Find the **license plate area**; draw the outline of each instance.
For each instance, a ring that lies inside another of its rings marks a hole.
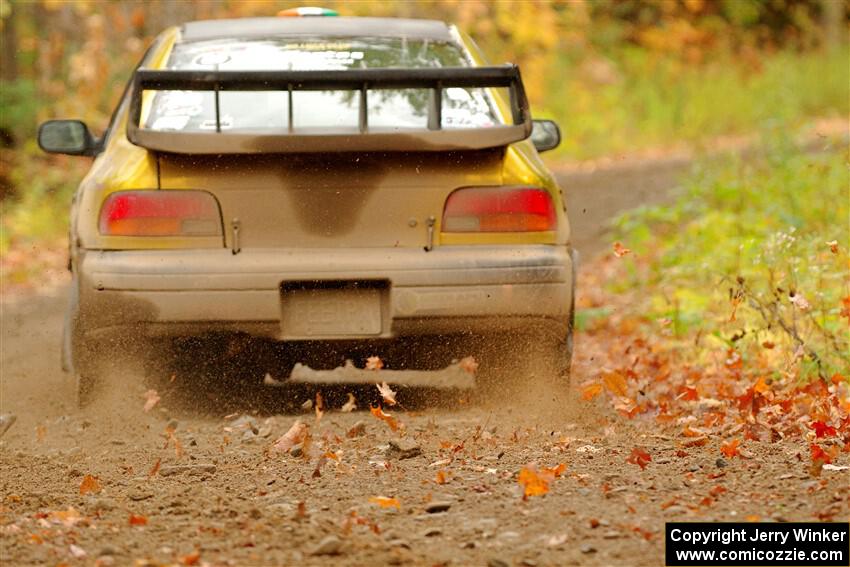
[[[321,281],[289,281],[281,283],[281,338],[285,340],[312,339],[341,339],[379,337],[388,332],[389,298],[389,282],[385,280]]]

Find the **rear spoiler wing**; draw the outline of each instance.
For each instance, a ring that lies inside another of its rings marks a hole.
[[[127,137],[133,144],[155,151],[184,154],[234,154],[369,151],[437,151],[470,150],[505,146],[529,137],[532,127],[530,111],[518,66],[511,64],[487,67],[393,68],[319,71],[202,71],[138,69],[134,74],[127,129]],[[181,131],[155,130],[141,126],[143,92],[163,90],[211,91],[215,93],[215,131]],[[512,124],[500,124],[488,127],[442,129],[442,90],[455,87],[464,88],[490,88],[505,87],[509,88]],[[221,129],[219,95],[223,91],[283,91],[288,93],[288,127],[263,129]],[[359,91],[359,119],[357,128],[343,127],[306,129],[293,127],[293,91]],[[369,90],[409,88],[431,89],[426,128],[370,128],[367,103]]]

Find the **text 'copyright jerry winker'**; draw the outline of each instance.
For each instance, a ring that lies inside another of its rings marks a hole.
[[[846,523],[667,523],[665,531],[665,563],[669,566],[713,566],[717,565],[756,566],[772,565],[824,567],[839,566],[850,566],[850,524]]]

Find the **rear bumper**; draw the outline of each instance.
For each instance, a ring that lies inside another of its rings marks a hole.
[[[278,339],[390,338],[403,335],[467,332],[478,333],[509,330],[528,324],[529,317],[566,329],[573,292],[573,261],[567,247],[541,245],[516,247],[442,247],[429,252],[413,249],[280,249],[246,250],[235,256],[228,250],[139,251],[87,251],[80,261],[80,321],[86,334],[130,326],[137,327],[147,334],[188,335],[211,331],[237,331]],[[358,281],[378,279],[387,282],[381,309],[383,323],[379,333],[361,337],[292,336],[282,330],[282,284],[294,281]]]

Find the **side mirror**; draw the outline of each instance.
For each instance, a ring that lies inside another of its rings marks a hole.
[[[99,148],[97,142],[90,132],[86,124],[78,120],[51,120],[40,124],[37,137],[39,146],[44,152],[82,156],[92,156],[97,154]]]
[[[561,143],[561,136],[560,129],[556,122],[549,120],[533,120],[533,126],[531,136],[531,140],[538,152],[544,152],[555,148]]]

